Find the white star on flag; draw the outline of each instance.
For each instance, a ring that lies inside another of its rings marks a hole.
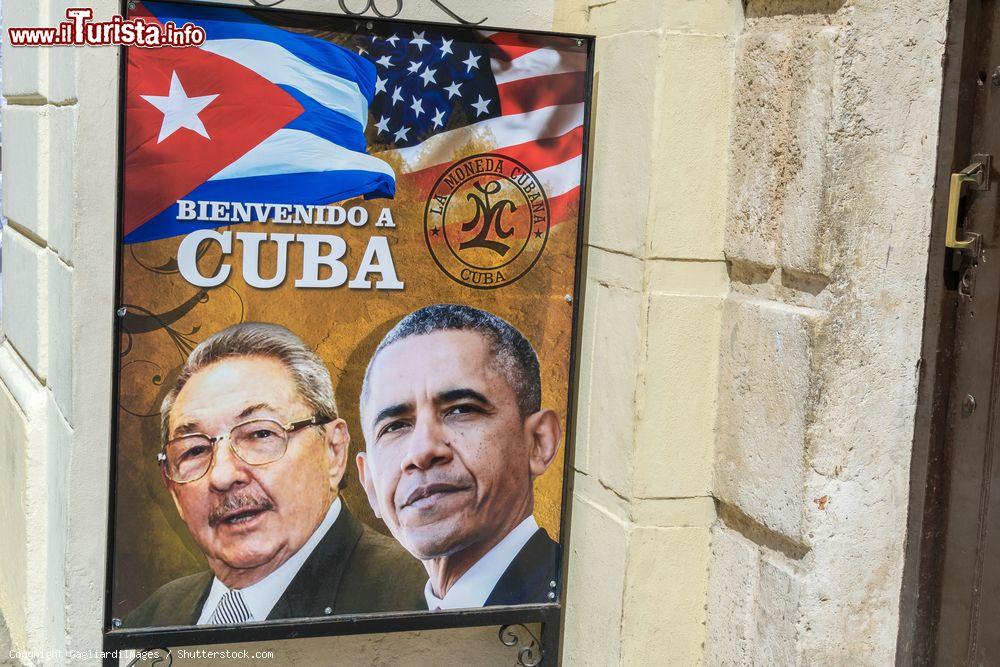
[[[375,61],[377,63],[386,68],[388,68],[393,64],[389,55],[385,55]]]
[[[417,45],[418,50],[422,51],[423,46],[428,45],[429,41],[425,39],[426,31],[418,33],[414,31],[413,34],[413,40],[411,40],[411,45]]]
[[[391,98],[394,106],[399,102],[404,101],[400,91],[402,89],[398,86],[395,88]]]
[[[428,67],[421,75],[420,73],[420,78],[423,79],[424,84],[425,88],[429,83],[436,83],[435,76],[436,70]]]
[[[389,118],[382,116],[379,121],[375,125],[379,132],[379,134],[389,131],[388,126]]]
[[[419,118],[424,111],[422,108],[422,101],[414,95],[412,98],[413,102],[410,107],[415,113],[416,117]]]
[[[393,34],[393,35],[385,40],[386,42],[390,43],[394,47],[396,46],[396,42],[400,39],[398,35],[399,34]]]
[[[489,99],[485,99],[479,94],[477,102],[471,105],[477,110],[477,117],[484,114],[488,113],[488,106],[490,101]]]
[[[442,37],[442,45],[438,48],[441,52],[442,56],[449,54],[453,54],[451,46],[454,40],[447,40]]]
[[[461,97],[459,90],[461,84],[457,82],[453,82],[452,85],[445,88],[448,92],[448,99],[450,99],[454,96],[458,96]]]
[[[470,70],[474,68],[479,69],[478,62],[481,56],[475,55],[470,51],[468,58],[464,61],[461,62],[467,66],[467,73],[472,71]]]
[[[443,118],[444,112],[438,108],[432,119],[434,126],[434,130],[444,125]]]
[[[400,128],[400,130],[395,133],[395,141],[401,141],[407,139],[407,135],[410,129],[404,126]]]
[[[375,94],[378,94],[380,92],[387,92],[386,87],[387,79],[383,79],[377,75],[375,85]]]
[[[418,72],[422,64],[418,61],[411,61],[409,67],[407,68],[409,72],[414,74]]]
[[[181,128],[187,128],[206,138],[211,139],[205,127],[198,114],[217,98],[218,94],[195,97],[189,97],[184,90],[176,72],[173,70],[168,96],[141,95],[141,97],[162,112],[164,116],[157,141],[158,144]]]

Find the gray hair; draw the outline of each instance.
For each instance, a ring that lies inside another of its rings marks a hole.
[[[169,436],[169,414],[178,395],[191,377],[200,370],[216,362],[232,357],[258,356],[269,357],[281,362],[288,370],[303,401],[322,418],[337,419],[337,411],[330,374],[319,357],[294,334],[284,327],[276,324],[253,322],[246,322],[233,325],[212,335],[192,350],[173,387],[163,400],[160,411],[161,421],[161,440],[165,443]]]
[[[507,321],[489,312],[464,305],[446,304],[437,304],[422,308],[406,316],[387,333],[376,349],[366,371],[362,387],[361,399],[363,404],[367,396],[371,371],[378,354],[390,345],[409,337],[450,330],[473,331],[483,336],[489,345],[495,367],[504,377],[516,394],[519,414],[523,418],[541,409],[541,386],[539,361],[536,352],[521,332]]]

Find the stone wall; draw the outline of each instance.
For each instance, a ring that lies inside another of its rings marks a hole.
[[[704,663],[708,616],[706,605],[711,526],[716,516],[711,494],[720,322],[728,281],[723,252],[734,45],[743,19],[739,0],[592,0],[558,3],[564,27],[597,34],[597,71],[585,313],[576,459],[565,665],[692,665]]]
[[[564,662],[571,665],[734,664],[890,664],[895,638],[937,123],[946,0],[717,0],[462,0],[462,13],[501,25],[589,32],[598,35],[584,318],[582,330]],[[0,525],[0,615],[15,648],[99,648],[102,616],[113,292],[117,50],[4,49],[5,135],[3,312],[0,321]],[[512,664],[513,656],[488,628],[266,644],[283,664],[326,664],[332,656],[351,656],[360,664]],[[3,25],[51,25],[60,18],[69,0],[5,0]],[[407,18],[445,19],[430,2],[407,1]],[[287,7],[330,10],[333,0],[289,0]],[[118,8],[116,0],[96,0],[96,14],[105,18]]]
[[[725,255],[732,288],[723,305],[715,484],[719,521],[713,526],[707,661],[711,664],[892,664],[895,649],[922,320],[947,1],[749,0],[744,29],[737,42]]]

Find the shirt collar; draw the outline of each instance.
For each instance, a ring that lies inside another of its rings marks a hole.
[[[443,598],[438,598],[433,592],[430,581],[425,584],[425,596],[429,610],[471,608],[482,607],[505,571],[538,529],[538,525],[533,516],[529,515],[454,583]]]
[[[266,620],[271,611],[295,576],[338,517],[342,507],[342,502],[339,496],[331,505],[321,523],[302,547],[279,567],[261,580],[245,588],[240,590],[242,598],[251,615],[250,621],[261,621]],[[199,625],[207,624],[222,597],[230,590],[216,577],[213,581],[209,594],[205,601],[198,621]]]

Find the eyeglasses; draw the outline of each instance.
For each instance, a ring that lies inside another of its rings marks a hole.
[[[309,418],[283,424],[273,419],[255,419],[242,422],[232,427],[228,433],[213,437],[200,433],[187,434],[168,441],[156,458],[170,481],[183,484],[193,482],[203,477],[212,466],[216,447],[223,439],[228,438],[230,448],[239,459],[250,465],[259,466],[274,462],[285,455],[290,434],[307,427],[328,424],[333,419],[316,414]]]

